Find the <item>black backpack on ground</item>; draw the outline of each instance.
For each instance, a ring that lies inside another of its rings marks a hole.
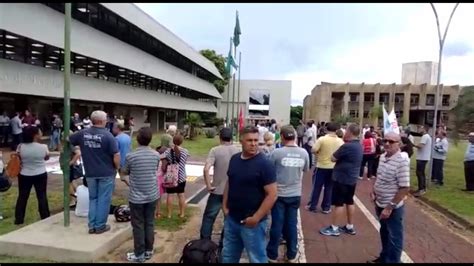
[[[183,253],[180,259],[179,263],[219,263],[219,251],[218,245],[211,240],[207,239],[196,239],[198,240],[193,240],[187,243],[183,249]]]

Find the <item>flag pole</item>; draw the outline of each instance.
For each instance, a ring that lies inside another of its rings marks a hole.
[[[61,162],[62,163],[63,181],[63,185],[64,195],[63,193],[64,225],[65,227],[69,227],[70,223],[69,192],[69,180],[70,170],[69,163],[70,151],[70,147],[67,142],[68,140],[70,124],[70,74],[71,76],[70,65],[71,62],[70,57],[70,43],[71,21],[71,3],[65,3],[65,21],[64,44],[64,113],[64,134],[63,132],[65,146],[64,144],[63,148]]]
[[[238,73],[238,79],[237,96],[237,107],[238,105],[237,112],[239,113],[238,116],[240,116],[241,108],[242,108],[240,104],[240,89],[241,71],[241,51],[239,51],[239,56]],[[239,134],[240,128],[238,127],[236,135],[237,141],[239,141]],[[241,123],[237,124],[240,125],[240,124]]]
[[[229,126],[229,111],[230,91],[230,83],[228,83],[227,93],[226,112],[226,122],[228,128]],[[230,41],[229,54],[232,48],[232,38],[230,38]],[[229,60],[230,60],[230,58],[226,59]],[[226,63],[229,65],[229,62]]]
[[[233,75],[233,84],[232,89],[233,87],[232,94],[232,105],[231,110],[232,114],[232,128],[231,126],[232,133],[232,137],[234,133],[234,126],[235,122],[234,115],[234,111],[235,93],[235,72]],[[234,44],[234,54],[233,58],[236,58],[236,48],[237,48]],[[238,67],[240,67],[239,65]]]

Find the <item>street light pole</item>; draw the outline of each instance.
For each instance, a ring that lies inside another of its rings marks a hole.
[[[439,44],[438,70],[437,79],[437,84],[436,88],[435,101],[433,128],[433,133],[434,131],[433,138],[431,148],[430,158],[429,173],[430,178],[432,178],[433,158],[433,153],[435,144],[437,128],[438,111],[440,94],[440,81],[441,75],[442,57],[444,45],[449,27],[453,16],[459,4],[460,3],[456,3],[451,13],[446,27],[443,36],[441,36],[441,32],[438,14],[432,2],[430,4],[434,13],[437,25]]]
[[[68,139],[70,126],[70,77],[71,73],[70,68],[70,43],[71,21],[71,3],[65,3],[65,21],[64,44],[64,110],[63,108],[64,115],[63,119],[64,131],[63,135],[64,137],[64,143],[60,158],[63,175],[63,187],[64,193],[63,197],[64,213],[64,226],[68,227],[70,223],[69,193],[69,175],[71,174],[69,169],[70,152],[70,148],[68,143]]]

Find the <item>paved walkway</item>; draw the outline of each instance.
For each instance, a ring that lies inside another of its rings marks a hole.
[[[322,227],[331,224],[331,214],[314,213],[304,210],[304,206],[307,202],[312,188],[310,174],[304,177],[301,213],[304,237],[305,253],[307,262],[327,262],[331,263],[342,262],[364,263],[378,256],[381,247],[378,231],[378,223],[375,217],[374,207],[369,197],[369,193],[374,181],[363,180],[358,182],[356,193],[356,210],[354,222],[357,235],[353,236],[345,234],[337,237],[324,236],[318,233]],[[457,263],[474,261],[474,243],[468,238],[454,232],[443,223],[436,220],[414,199],[410,196],[406,202],[404,254],[402,261],[406,263],[414,262],[419,263],[431,262],[436,263],[448,262]]]

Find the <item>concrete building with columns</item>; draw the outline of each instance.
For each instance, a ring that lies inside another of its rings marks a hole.
[[[373,107],[379,105],[384,105],[388,112],[394,108],[397,117],[402,124],[414,124],[421,125],[426,123],[433,124],[435,100],[436,85],[420,84],[421,85],[405,84],[371,84],[331,83],[323,82],[313,89],[311,95],[306,96],[304,100],[304,113],[303,115],[305,120],[312,119],[316,121],[330,121],[340,116],[349,116],[357,122],[361,124],[373,124],[377,125],[382,122],[377,119],[370,119],[370,112]],[[461,89],[459,85],[447,86],[441,85],[442,98],[440,97],[438,118],[440,123],[449,124],[451,119],[449,111],[456,106]]]
[[[147,125],[156,130],[163,130],[168,124],[179,124],[189,111],[217,113],[217,101],[222,97],[213,84],[214,80],[223,79],[214,64],[136,6],[128,3],[72,3],[71,44],[71,112],[78,112],[83,118],[93,110],[100,109],[117,116],[134,117],[136,127]],[[0,109],[12,112],[28,109],[37,114],[42,122],[47,123],[51,114],[63,112],[64,3],[0,3]]]

